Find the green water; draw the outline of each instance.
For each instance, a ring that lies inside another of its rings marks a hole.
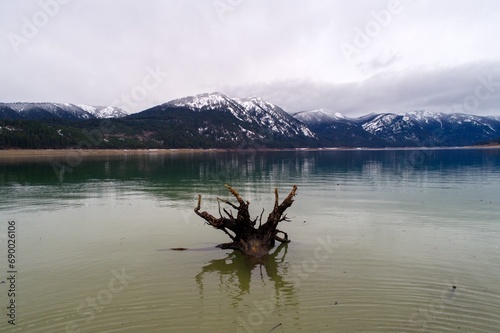
[[[16,221],[16,326],[7,323],[8,283],[0,284],[0,331],[11,332],[478,332],[500,332],[500,200],[500,150],[390,150],[386,151],[336,151],[147,153],[135,155],[88,157],[69,164],[70,159],[45,157],[26,160],[0,159],[0,254],[2,281],[7,277],[7,239],[8,221]],[[208,226],[192,212],[199,192],[203,195],[202,209],[217,213],[217,196],[231,199],[223,183],[231,184],[249,201],[253,217],[272,208],[275,186],[285,197],[294,183],[299,187],[296,201],[287,212],[292,221],[279,226],[293,240],[289,245],[276,248],[264,263],[257,263],[233,251],[216,249],[215,245],[229,240],[225,234]],[[170,251],[171,247],[186,247],[187,251]],[[62,173],[60,165],[70,165]]]

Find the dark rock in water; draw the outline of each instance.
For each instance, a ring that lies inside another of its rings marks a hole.
[[[177,248],[171,248],[171,250],[178,251],[183,251],[188,250],[188,248],[184,248],[181,247]]]
[[[457,288],[454,284],[453,287],[453,289],[456,289]]]

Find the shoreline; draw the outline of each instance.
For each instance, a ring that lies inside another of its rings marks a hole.
[[[173,149],[10,149],[0,150],[0,158],[38,157],[58,157],[70,154],[77,154],[83,156],[104,156],[109,155],[113,156],[126,155],[155,154],[178,154],[195,153],[218,152],[255,152],[292,151],[361,151],[400,150],[441,150],[464,149],[500,149],[500,145],[486,145],[482,146],[445,147],[399,147],[377,148],[348,148],[340,147],[318,148],[292,148],[274,149],[270,148],[266,149],[250,149],[246,150],[213,148],[214,149],[191,149],[187,148]]]
[[[198,151],[194,149],[9,149],[5,150],[0,150],[0,157],[29,157],[52,156],[56,157],[60,156],[64,156],[68,154],[78,154],[82,156],[93,156],[116,155],[134,154],[157,153],[186,153]],[[198,150],[201,151],[210,151],[208,150]]]

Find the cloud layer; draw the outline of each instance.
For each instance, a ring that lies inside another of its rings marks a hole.
[[[429,109],[436,111],[500,115],[500,65],[500,46],[496,41],[500,25],[500,2],[494,0],[456,1],[401,0],[356,2],[348,1],[223,0],[195,1],[152,0],[147,2],[124,0],[101,1],[97,0],[78,1],[64,0],[0,1],[0,34],[5,37],[0,41],[1,101],[43,101],[109,105],[116,104],[133,113],[178,97],[205,92],[220,91],[236,97],[259,95],[293,112],[322,107],[351,116],[374,112],[402,112],[414,109]]]
[[[323,108],[348,115],[362,115],[373,112],[381,113],[385,112],[400,113],[415,110],[425,110],[448,113],[453,112],[478,114],[483,115],[498,115],[500,110],[500,62],[475,62],[453,67],[436,69],[418,68],[412,71],[400,72],[386,72],[378,74],[359,82],[338,83],[320,82],[309,80],[295,80],[236,87],[228,87],[224,90],[233,95],[239,95],[243,96],[255,94],[267,99],[281,106],[290,112],[313,109]]]

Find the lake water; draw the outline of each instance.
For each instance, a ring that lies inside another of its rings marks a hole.
[[[8,282],[0,285],[1,331],[10,332],[445,332],[500,332],[500,149],[478,150],[435,150],[323,151],[150,153],[78,158],[72,156],[55,158],[0,159],[0,228],[2,281],[6,279],[8,221],[16,222],[16,326],[7,323]],[[231,184],[249,201],[252,215],[268,214],[273,204],[275,186],[283,199],[295,183],[298,187],[296,200],[287,212],[292,221],[279,224],[292,240],[290,244],[276,248],[263,263],[254,262],[239,253],[213,247],[230,239],[222,232],[214,229],[193,213],[198,193],[202,194],[202,209],[217,214],[216,196],[231,199],[223,183]],[[175,247],[190,248],[183,252],[169,250]],[[62,172],[60,165],[72,165]]]

